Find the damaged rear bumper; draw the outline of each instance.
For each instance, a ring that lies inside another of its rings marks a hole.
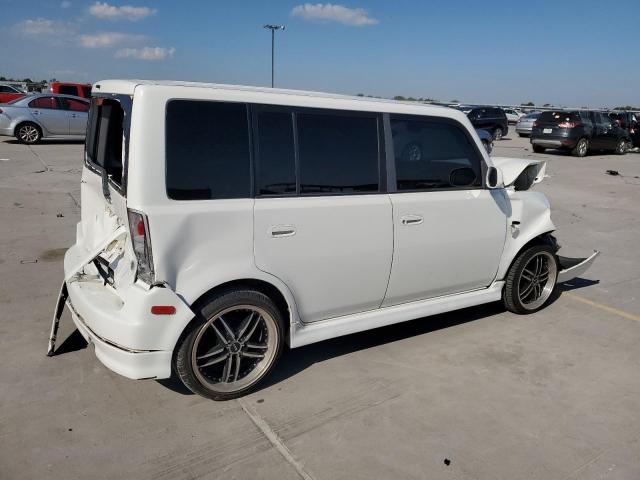
[[[557,283],[565,282],[574,278],[578,277],[587,271],[596,258],[600,253],[599,251],[595,251],[591,256],[584,258],[574,258],[559,256],[558,257],[560,268],[557,279]]]

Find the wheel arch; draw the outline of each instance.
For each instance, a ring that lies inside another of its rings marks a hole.
[[[15,125],[13,132],[14,136],[17,136],[18,129],[23,125],[26,124],[31,124],[35,126],[40,132],[41,138],[43,138],[45,134],[45,131],[42,126],[35,121],[23,118],[18,121]]]
[[[552,229],[534,236],[515,249],[513,249],[513,254],[509,256],[508,261],[502,264],[499,272],[498,279],[503,280],[506,276],[514,262],[523,251],[533,246],[542,245],[548,245],[553,247],[556,251],[560,248],[552,232],[556,231]]]

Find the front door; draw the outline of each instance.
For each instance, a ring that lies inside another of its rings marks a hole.
[[[89,106],[88,102],[77,99],[62,97],[57,97],[62,107],[66,112],[69,124],[69,134],[80,136],[85,134],[86,130]]]
[[[254,129],[256,196],[254,210],[254,254],[257,267],[283,281],[293,293],[302,322],[311,322],[376,309],[382,304],[389,277],[393,249],[392,210],[389,195],[381,192],[380,176],[379,119],[377,115],[352,112],[328,113],[310,109],[293,111],[283,107],[265,107],[253,110]]]
[[[503,191],[483,189],[482,172],[483,156],[466,129],[453,120],[424,117],[409,117],[391,116],[391,126],[395,164],[395,185],[397,192],[390,195],[393,208],[394,234],[394,250],[392,271],[383,306],[387,306],[488,287],[495,278],[505,242],[507,217]]]

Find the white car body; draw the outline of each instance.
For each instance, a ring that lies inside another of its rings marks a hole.
[[[191,83],[111,80],[95,83],[92,94],[107,98],[117,95],[132,102],[125,167],[126,189],[101,176],[100,171],[86,161],[82,176],[82,210],[75,243],[67,252],[64,263],[69,306],[78,330],[94,344],[96,355],[107,367],[131,379],[170,377],[173,351],[181,335],[194,317],[192,306],[207,293],[221,286],[247,281],[265,288],[287,305],[288,343],[292,348],[347,334],[471,306],[500,300],[506,272],[519,251],[531,240],[554,231],[548,200],[542,193],[512,187],[526,170],[532,183],[543,180],[544,161],[489,157],[466,116],[455,109],[297,91]],[[174,99],[272,105],[377,113],[384,119],[391,115],[424,116],[445,120],[466,131],[483,163],[482,172],[497,166],[505,183],[489,189],[484,178],[480,188],[455,188],[432,191],[392,192],[392,187],[374,194],[356,194],[234,198],[215,200],[177,200],[168,198],[165,175],[165,123],[168,102]],[[146,234],[150,240],[154,285],[141,280],[131,239],[128,212],[144,212]],[[153,315],[152,306],[175,306],[172,315]],[[110,272],[110,282],[100,276],[95,260]]]
[[[514,109],[504,108],[506,109],[503,109],[506,115],[508,123],[515,123],[524,115],[521,111]]]

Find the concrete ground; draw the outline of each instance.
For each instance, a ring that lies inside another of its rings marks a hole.
[[[266,386],[241,400],[217,403],[192,395],[173,382],[130,381],[103,367],[76,333],[61,345],[61,353],[52,359],[45,356],[51,314],[62,276],[61,258],[73,239],[78,216],[82,145],[50,143],[27,147],[6,138],[0,142],[0,308],[0,479],[72,478],[207,479],[518,479],[639,479],[640,467],[640,153],[620,156],[591,155],[581,160],[560,153],[532,154],[527,140],[512,135],[496,144],[494,155],[547,158],[549,178],[535,187],[549,195],[564,254],[586,255],[596,248],[604,252],[585,277],[563,287],[564,293],[546,309],[529,317],[506,313],[499,303],[478,307],[341,338],[287,352]],[[73,331],[68,316],[64,316],[61,341]],[[619,177],[605,174],[607,169],[620,171]]]

